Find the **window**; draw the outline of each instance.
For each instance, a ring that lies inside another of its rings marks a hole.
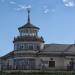
[[[14,48],[14,50],[17,50],[17,45],[15,43]]]
[[[32,50],[33,48],[33,44],[31,43],[25,43],[24,45],[24,49],[28,49]]]
[[[20,49],[20,45],[19,44],[15,44],[14,46],[14,50],[19,50]]]
[[[33,50],[34,49],[39,50],[40,48],[41,47],[37,44],[29,43],[19,43],[14,45],[14,50]]]
[[[17,67],[20,69],[35,69],[35,59],[34,59],[28,58],[30,59],[16,59],[15,58],[14,63],[16,66]]]
[[[37,44],[35,44],[34,46],[34,50],[35,49],[39,50],[40,48],[41,47]]]
[[[49,61],[49,67],[55,67],[55,61]]]
[[[33,49],[33,44],[27,44],[29,45],[29,49]]]
[[[23,44],[20,44],[20,49],[23,49],[24,45],[23,47]]]
[[[24,44],[24,49],[28,49],[28,44]]]
[[[37,47],[38,51],[40,48],[40,46],[38,44]]]

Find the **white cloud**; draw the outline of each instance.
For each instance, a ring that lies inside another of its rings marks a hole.
[[[63,2],[67,2],[69,0],[63,0]]]
[[[14,8],[14,10],[18,11],[22,10],[19,8]]]
[[[43,9],[45,14],[49,13],[53,12],[52,13],[56,11],[55,9],[51,8],[49,8],[49,7],[45,5],[44,7],[43,5]]]
[[[16,2],[12,1],[8,2],[11,4],[16,4]]]
[[[74,2],[68,2],[70,3],[66,3],[65,6],[70,7],[74,7],[75,6]]]
[[[48,8],[44,10],[44,12],[45,14],[49,13],[53,12],[52,13],[56,11],[55,9],[48,9]]]
[[[63,0],[65,6],[68,7],[74,7],[75,5],[75,4],[74,0]]]
[[[43,9],[45,15],[46,14],[50,12],[50,10],[46,4],[44,7],[43,5]]]
[[[18,5],[18,8],[15,8],[15,10],[20,11],[21,10],[25,10],[29,8],[30,9],[33,7],[30,5],[25,6],[27,5]]]
[[[44,10],[45,15],[46,14],[49,13],[50,10],[48,8]]]
[[[26,5],[28,6],[23,5],[19,5],[19,8],[22,9],[26,9],[30,8],[31,10],[32,6],[30,5]]]
[[[21,9],[25,10],[26,8],[26,6],[24,5],[19,5],[18,8]]]
[[[31,10],[32,6],[31,5],[27,5],[29,6],[26,6],[26,8],[30,8]]]

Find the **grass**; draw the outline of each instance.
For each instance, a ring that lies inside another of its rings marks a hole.
[[[50,72],[32,72],[28,73],[22,72],[12,72],[10,73],[0,72],[0,75],[75,75],[75,72],[73,71],[68,71],[70,72],[66,71],[64,72],[60,71],[54,72],[56,71],[52,72],[54,71]]]

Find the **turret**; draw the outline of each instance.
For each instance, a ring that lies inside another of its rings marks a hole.
[[[17,50],[30,50],[30,49],[34,50],[38,50],[43,49],[44,45],[44,42],[43,37],[39,37],[38,33],[40,29],[41,28],[34,26],[36,25],[31,24],[30,17],[30,11],[28,8],[28,19],[26,24],[18,28],[20,35],[15,38],[14,39],[13,44],[14,42],[14,49]]]

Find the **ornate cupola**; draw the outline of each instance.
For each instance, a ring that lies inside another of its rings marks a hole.
[[[38,36],[39,27],[37,27],[30,23],[30,10],[28,10],[28,20],[26,24],[21,27],[18,28],[20,33],[20,36],[29,36],[27,37],[32,36]]]
[[[14,39],[13,44],[14,42],[14,49],[17,50],[23,50],[21,49],[26,50],[28,50],[33,49],[31,50],[37,49],[35,50],[42,49],[43,49],[44,45],[44,42],[43,37],[39,37],[38,33],[40,28],[35,26],[36,25],[31,24],[30,19],[30,11],[28,8],[28,19],[26,24],[18,28],[18,29],[20,33],[20,35],[15,38]]]

